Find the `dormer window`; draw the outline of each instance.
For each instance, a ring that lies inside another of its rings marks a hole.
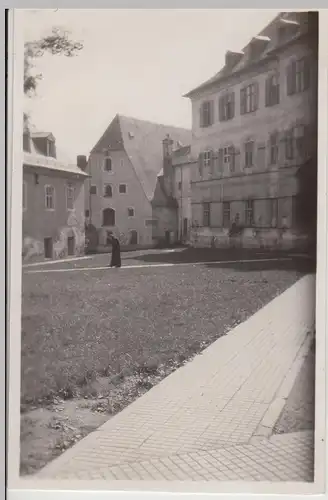
[[[47,141],[47,156],[54,158],[56,158],[56,153],[55,142],[52,140],[48,138]]]
[[[297,34],[299,30],[299,23],[296,23],[298,22],[287,19],[281,19],[281,24],[278,29],[278,40],[279,44],[282,44],[286,42]]]

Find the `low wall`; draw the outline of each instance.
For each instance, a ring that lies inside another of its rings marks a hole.
[[[303,250],[307,248],[309,244],[309,238],[305,235],[290,230],[268,229],[244,229],[240,235],[236,236],[229,236],[229,229],[204,228],[192,229],[190,240],[190,244],[195,247],[232,248],[238,247],[248,249],[264,249]]]

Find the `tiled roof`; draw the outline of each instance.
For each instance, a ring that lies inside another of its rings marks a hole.
[[[190,97],[195,93],[209,87],[213,84],[216,84],[246,68],[255,62],[258,62],[268,57],[273,49],[276,48],[276,41],[275,37],[272,37],[274,31],[276,31],[277,25],[279,23],[298,25],[298,22],[292,18],[293,13],[279,13],[259,34],[255,35],[249,43],[240,51],[243,55],[237,63],[231,67],[223,66],[221,70],[212,77],[187,93],[184,97]],[[249,58],[249,50],[251,45],[254,41],[263,42],[263,51],[260,53],[255,61]]]
[[[163,146],[162,142],[168,134],[173,141],[175,145],[180,144],[180,148],[191,143],[191,131],[186,129],[156,123],[120,115],[117,114],[101,138],[93,149],[91,153],[97,152],[104,153],[107,149],[112,150],[118,149],[124,150],[128,156],[139,180],[148,199],[151,200],[153,196],[157,180],[157,176],[163,165]]]

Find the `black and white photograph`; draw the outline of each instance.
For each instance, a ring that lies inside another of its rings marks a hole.
[[[16,146],[21,151],[15,209],[20,211],[19,248],[21,259],[14,264],[21,279],[20,330],[12,344],[19,347],[19,392],[16,407],[19,438],[18,465],[20,479],[34,485],[91,483],[132,484],[221,484],[226,483],[315,485],[317,464],[325,458],[315,460],[317,438],[316,363],[317,354],[316,299],[318,188],[318,121],[319,11],[144,9],[32,9],[19,12],[21,49],[21,114],[14,119],[21,124]]]

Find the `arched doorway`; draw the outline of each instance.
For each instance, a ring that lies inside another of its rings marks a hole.
[[[107,208],[103,210],[103,226],[115,226],[115,210],[111,208]]]

